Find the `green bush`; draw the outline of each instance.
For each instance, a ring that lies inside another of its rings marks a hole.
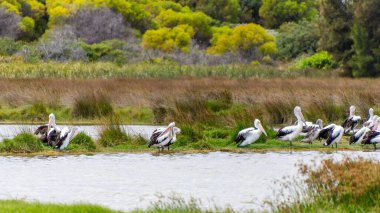
[[[122,63],[127,62],[126,54],[124,50],[128,44],[124,41],[115,39],[116,40],[109,40],[98,43],[93,44],[81,43],[81,45],[90,61],[111,61],[119,63]]]
[[[14,54],[18,51],[19,51],[22,45],[21,43],[14,40],[10,38],[4,37],[6,38],[0,38],[0,56],[10,56]]]
[[[5,139],[0,145],[0,151],[4,152],[23,153],[29,153],[41,151],[44,149],[41,141],[33,135],[29,133],[21,133],[14,138],[12,139]]]
[[[286,59],[291,59],[303,54],[312,54],[316,52],[317,48],[317,44],[320,37],[319,34],[317,23],[316,21],[311,21],[303,20],[297,23],[292,22],[284,24],[280,27],[278,36],[276,38],[276,45],[278,49],[278,54],[279,58]]]
[[[100,135],[99,142],[103,147],[111,147],[119,145],[125,143],[130,142],[130,138],[129,137],[125,132],[120,123],[120,122],[119,118],[115,116],[111,116],[107,122],[108,122],[104,129],[103,130]]]
[[[295,67],[298,68],[302,69],[307,68],[328,69],[333,68],[335,65],[335,63],[331,55],[326,51],[322,51],[322,52],[317,53],[309,57],[303,58],[297,61]]]
[[[102,95],[91,94],[87,94],[85,95],[81,95],[75,99],[72,113],[73,117],[86,118],[102,117],[111,115],[114,113],[113,108],[111,104],[109,99],[106,96]]]
[[[43,121],[47,119],[48,113],[47,107],[44,103],[40,102],[36,102],[38,103],[35,103],[31,106],[23,110],[21,113],[24,119],[28,120],[37,121]]]
[[[188,125],[184,125],[186,126],[181,126],[181,134],[177,135],[177,140],[175,144],[175,145],[182,146],[186,146],[199,141],[203,138],[202,134],[193,127]]]
[[[78,149],[91,151],[95,151],[96,149],[96,145],[94,141],[93,141],[91,137],[82,132],[81,132],[72,139],[68,147],[69,150],[74,150]]]

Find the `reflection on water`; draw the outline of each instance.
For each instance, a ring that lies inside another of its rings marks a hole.
[[[5,138],[12,138],[18,134],[26,131],[31,133],[35,131],[39,125],[0,125],[0,141],[1,141]],[[148,138],[153,131],[157,128],[162,126],[137,125],[123,125],[123,127],[128,134],[133,135],[140,135],[146,138]],[[87,126],[77,126],[80,130],[80,131],[84,132],[96,140],[99,136],[99,132],[101,131],[102,127],[103,126],[93,125],[89,125]],[[62,127],[64,126],[58,125],[58,127]]]
[[[261,209],[263,201],[272,198],[273,190],[277,193],[280,189],[280,184],[275,184],[273,180],[280,180],[285,176],[298,176],[298,169],[296,164],[300,162],[311,163],[315,158],[318,163],[321,159],[328,158],[342,159],[344,155],[355,156],[361,156],[380,160],[380,154],[372,152],[339,152],[330,154],[317,152],[273,153],[250,153],[240,154],[215,152],[208,154],[179,154],[154,156],[150,154],[118,154],[86,156],[35,157],[31,158],[23,157],[0,157],[0,199],[19,199],[36,200],[44,202],[56,202],[71,203],[82,202],[100,204],[114,209],[127,210],[145,207],[157,199],[156,194],[170,195],[174,192],[186,198],[191,196],[203,200],[205,204],[210,203],[222,207],[228,205],[237,210]]]

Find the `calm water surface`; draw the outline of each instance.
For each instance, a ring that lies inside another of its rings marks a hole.
[[[186,198],[194,197],[202,200],[204,205],[230,206],[239,211],[254,209],[261,210],[263,201],[273,199],[274,192],[278,193],[281,189],[280,185],[274,180],[283,180],[284,176],[300,178],[296,164],[301,162],[310,163],[314,160],[318,162],[327,158],[341,159],[345,156],[355,157],[360,156],[373,159],[380,160],[380,153],[372,152],[336,152],[332,153],[310,152],[298,152],[290,153],[286,152],[250,153],[240,154],[215,152],[207,154],[180,154],[155,156],[150,154],[100,154],[92,156],[83,156],[35,157],[0,157],[0,199],[18,199],[37,200],[43,202],[75,203],[80,202],[99,204],[116,209],[128,211],[137,208],[144,208],[158,199],[156,194],[169,195],[176,193]]]

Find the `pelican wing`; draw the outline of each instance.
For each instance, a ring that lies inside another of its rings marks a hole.
[[[234,141],[237,143],[239,143],[245,140],[246,140],[246,139],[250,133],[255,129],[253,128],[248,128],[241,130],[236,137]]]
[[[165,129],[166,128],[159,128],[155,130],[154,130],[150,138],[150,141],[148,147],[149,147],[155,144],[158,144],[157,140],[160,135],[162,134]]]
[[[368,132],[367,132],[363,139],[362,144],[370,144],[372,139],[380,135],[380,132],[374,131],[370,131]]]
[[[58,137],[58,140],[56,146],[61,147],[61,146],[68,136],[68,135],[70,131],[68,127],[64,127],[61,131]]]
[[[279,129],[276,135],[276,137],[282,137],[287,135],[290,134],[295,131],[296,127],[297,126],[286,126],[288,127],[283,127]]]
[[[41,126],[40,126],[36,129],[34,133],[35,135],[42,134],[47,134],[48,126],[49,125],[43,125]]]
[[[318,135],[317,138],[319,139],[323,138],[324,139],[328,139],[333,130],[335,126],[335,124],[331,124],[327,126],[322,129],[321,130]]]
[[[354,134],[350,137],[350,144],[357,142],[362,136],[363,138],[364,133],[365,135],[368,130],[369,132],[369,128],[365,127],[363,127],[360,129]]]

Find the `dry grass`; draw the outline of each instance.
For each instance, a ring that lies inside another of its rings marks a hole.
[[[175,113],[174,118],[192,118],[195,114],[198,120],[209,119],[209,111],[215,109],[210,105],[210,101],[214,100],[224,92],[230,95],[234,104],[241,104],[251,107],[247,113],[255,113],[251,116],[262,117],[268,123],[288,123],[293,121],[292,109],[296,104],[301,106],[306,117],[310,120],[321,119],[333,121],[342,119],[350,104],[356,105],[359,113],[366,117],[368,107],[376,107],[380,98],[380,84],[371,79],[362,79],[358,80],[342,78],[320,79],[297,78],[291,79],[257,79],[253,78],[234,80],[222,78],[184,78],[182,79],[129,79],[95,80],[33,79],[19,79],[15,80],[5,79],[0,79],[0,105],[17,106],[30,105],[37,102],[41,102],[52,105],[63,105],[72,107],[76,99],[86,94],[105,94],[114,107],[125,106],[150,107],[164,118],[157,118],[165,121],[165,117],[172,118]]]

